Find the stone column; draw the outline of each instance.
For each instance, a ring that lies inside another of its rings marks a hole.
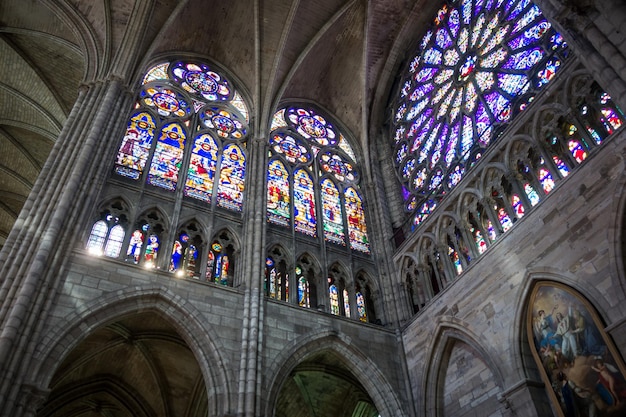
[[[236,414],[240,416],[254,417],[260,414],[262,387],[262,375],[260,371],[263,342],[262,338],[263,328],[263,287],[265,251],[265,180],[267,160],[266,140],[262,136],[252,139],[250,146],[248,173],[249,177],[247,199],[243,215],[245,240],[242,255],[244,265],[243,278],[245,291],[244,302],[244,324],[242,330],[242,341],[239,380],[238,398]]]
[[[2,322],[2,332],[0,336],[0,393],[0,409],[7,415],[17,416],[14,409],[19,393],[19,386],[28,373],[30,360],[36,345],[37,338],[57,290],[62,284],[63,268],[67,259],[66,254],[80,233],[82,222],[89,211],[101,185],[102,172],[108,164],[108,158],[100,158],[94,161],[93,155],[108,155],[111,141],[101,140],[103,136],[120,117],[120,109],[127,98],[121,91],[121,82],[115,79],[92,85],[81,94],[53,149],[52,153],[29,198],[32,203],[27,206],[23,215],[25,222],[14,229],[11,244],[5,247],[6,260],[1,272],[6,278],[2,291],[3,306],[0,315]]]

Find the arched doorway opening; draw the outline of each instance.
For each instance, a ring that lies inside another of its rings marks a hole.
[[[49,385],[50,393],[47,401],[38,412],[37,417],[152,417],[162,416],[205,417],[208,413],[208,403],[205,385],[200,368],[192,351],[170,323],[154,312],[146,312],[123,317],[112,323],[100,327],[89,335],[68,354],[58,368]]]

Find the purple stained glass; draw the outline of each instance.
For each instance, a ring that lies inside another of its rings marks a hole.
[[[438,10],[432,27],[421,40],[418,50],[400,82],[401,87],[394,109],[393,127],[396,165],[406,189],[411,190],[405,198],[408,207],[419,207],[427,195],[418,193],[416,185],[423,182],[423,172],[417,175],[416,170],[424,169],[422,162],[427,164],[428,188],[434,193],[442,193],[441,186],[452,187],[459,181],[450,178],[458,173],[450,169],[454,161],[464,162],[469,170],[477,160],[470,156],[479,154],[478,147],[486,148],[493,142],[496,126],[508,123],[513,118],[513,110],[529,104],[530,98],[521,104],[522,96],[538,89],[535,80],[550,82],[564,57],[562,37],[557,34],[536,5],[529,0],[462,0],[451,1]],[[441,181],[436,173],[441,172]]]

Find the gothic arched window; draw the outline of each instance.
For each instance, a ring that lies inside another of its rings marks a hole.
[[[356,168],[355,154],[347,140],[327,118],[312,108],[287,107],[278,111],[273,117],[269,142],[270,152],[267,175],[267,216],[269,223],[292,228],[297,232],[314,237],[322,235],[325,241],[365,253],[370,252],[362,196],[358,187],[359,174]]]
[[[470,0],[451,0],[439,10],[432,26],[423,37],[416,54],[403,73],[398,96],[395,102],[393,120],[394,158],[404,197],[406,211],[413,216],[413,226],[419,224],[432,209],[462,178],[481,156],[486,148],[497,139],[504,126],[514,118],[555,75],[567,55],[567,45],[542,14],[538,7],[528,0],[490,0],[478,2]]]
[[[126,131],[117,155],[114,172],[123,177],[138,181],[145,177],[149,185],[173,192],[182,189],[183,196],[235,211],[241,211],[243,203],[244,184],[246,165],[245,138],[248,132],[248,110],[242,98],[226,78],[204,63],[185,61],[173,61],[159,64],[150,69],[144,77],[137,102],[128,122]]]

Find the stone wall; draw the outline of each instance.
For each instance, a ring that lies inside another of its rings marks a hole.
[[[468,381],[452,372],[447,360],[452,341],[463,341],[476,355],[476,361],[483,361],[498,390],[497,396],[518,416],[543,415],[550,412],[546,407],[548,400],[546,394],[537,401],[536,386],[541,385],[534,360],[528,354],[526,327],[525,302],[536,280],[551,280],[564,283],[587,298],[597,310],[624,358],[626,350],[623,337],[626,314],[621,241],[621,228],[623,212],[624,155],[626,134],[623,130],[618,136],[609,141],[582,166],[566,179],[526,216],[519,220],[507,234],[499,238],[486,253],[474,262],[449,286],[437,296],[404,328],[403,337],[413,395],[425,401],[418,405],[418,415],[433,415],[434,410],[453,403],[447,396],[451,386],[462,386]],[[454,401],[469,393],[462,390],[453,397]],[[528,395],[518,395],[520,386],[525,387]],[[462,415],[455,411],[448,415]],[[460,408],[473,406],[466,404]]]

